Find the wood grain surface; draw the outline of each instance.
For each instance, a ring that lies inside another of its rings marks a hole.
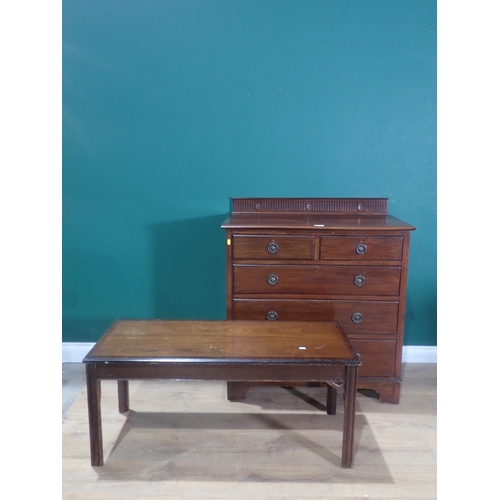
[[[92,469],[89,459],[86,389],[75,401],[62,424],[62,496],[64,500],[96,499],[100,500],[153,499],[332,499],[423,500],[436,499],[436,365],[405,365],[404,382],[399,405],[381,405],[371,392],[358,392],[356,409],[355,452],[355,468],[341,469],[342,418],[325,415],[326,391],[320,387],[286,388],[253,387],[244,402],[227,402],[225,382],[134,381],[130,383],[131,410],[126,416],[117,412],[116,381],[102,381],[102,410],[105,466]],[[343,398],[338,396],[337,416],[343,413]]]
[[[185,362],[192,362],[212,360],[219,362],[245,361],[276,362],[298,362],[314,359],[339,363],[357,362],[357,355],[350,345],[340,325],[336,322],[303,322],[233,321],[166,321],[144,320],[119,320],[112,325],[85,358],[83,362],[96,361],[155,360],[159,362],[174,360]]]

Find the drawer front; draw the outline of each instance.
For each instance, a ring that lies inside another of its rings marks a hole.
[[[320,258],[324,260],[346,260],[367,261],[379,260],[398,261],[402,259],[403,238],[401,236],[397,237],[367,237],[337,236],[322,236],[320,239]]]
[[[232,243],[233,245],[233,258],[236,260],[283,260],[287,259],[294,260],[312,260],[314,257],[314,236],[306,236],[246,235],[234,235]]]
[[[378,301],[308,300],[298,301],[300,300],[274,299],[263,300],[257,299],[233,299],[233,318],[237,320],[246,320],[321,321],[331,321],[335,320],[341,322],[344,331],[349,334],[383,334],[388,335],[397,333],[397,323],[398,301]]]
[[[366,295],[395,296],[399,295],[401,269],[397,267],[387,267],[337,266],[315,266],[299,265],[295,266],[279,265],[262,266],[254,265],[233,265],[233,272],[234,294],[241,294],[249,293],[258,294],[298,294],[343,295],[362,296]]]
[[[356,352],[360,353],[362,364],[359,369],[359,376],[390,377],[395,376],[396,341],[356,340],[350,339],[350,342]]]

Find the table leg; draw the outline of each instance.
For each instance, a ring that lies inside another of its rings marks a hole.
[[[89,423],[91,462],[92,466],[103,466],[103,445],[102,438],[101,415],[100,401],[101,397],[101,383],[96,374],[96,363],[86,363],[86,369],[87,391]]]
[[[234,394],[234,382],[230,381],[227,381],[227,398],[230,402],[231,401],[235,399]]]
[[[334,415],[336,414],[337,392],[337,391],[331,384],[327,383],[327,414],[330,415]]]
[[[118,392],[119,413],[125,413],[129,411],[129,385],[128,380],[117,380]]]
[[[343,444],[342,447],[342,459],[341,464],[342,468],[352,468],[353,458],[354,429],[356,396],[356,391],[358,367],[357,365],[348,365],[346,368],[346,382],[344,408]]]

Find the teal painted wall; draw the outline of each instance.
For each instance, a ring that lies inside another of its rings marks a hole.
[[[225,317],[225,241],[220,225],[229,211],[229,197],[389,197],[390,213],[418,227],[412,234],[405,345],[436,345],[436,0],[349,0],[155,0],[63,0],[63,341],[95,342],[115,318],[168,318],[217,319]]]

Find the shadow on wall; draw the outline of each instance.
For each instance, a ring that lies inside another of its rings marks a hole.
[[[151,232],[153,259],[152,257],[153,272],[155,317],[159,319],[226,319],[225,278],[225,231],[220,227],[227,215],[212,216],[168,222],[149,226]]]

